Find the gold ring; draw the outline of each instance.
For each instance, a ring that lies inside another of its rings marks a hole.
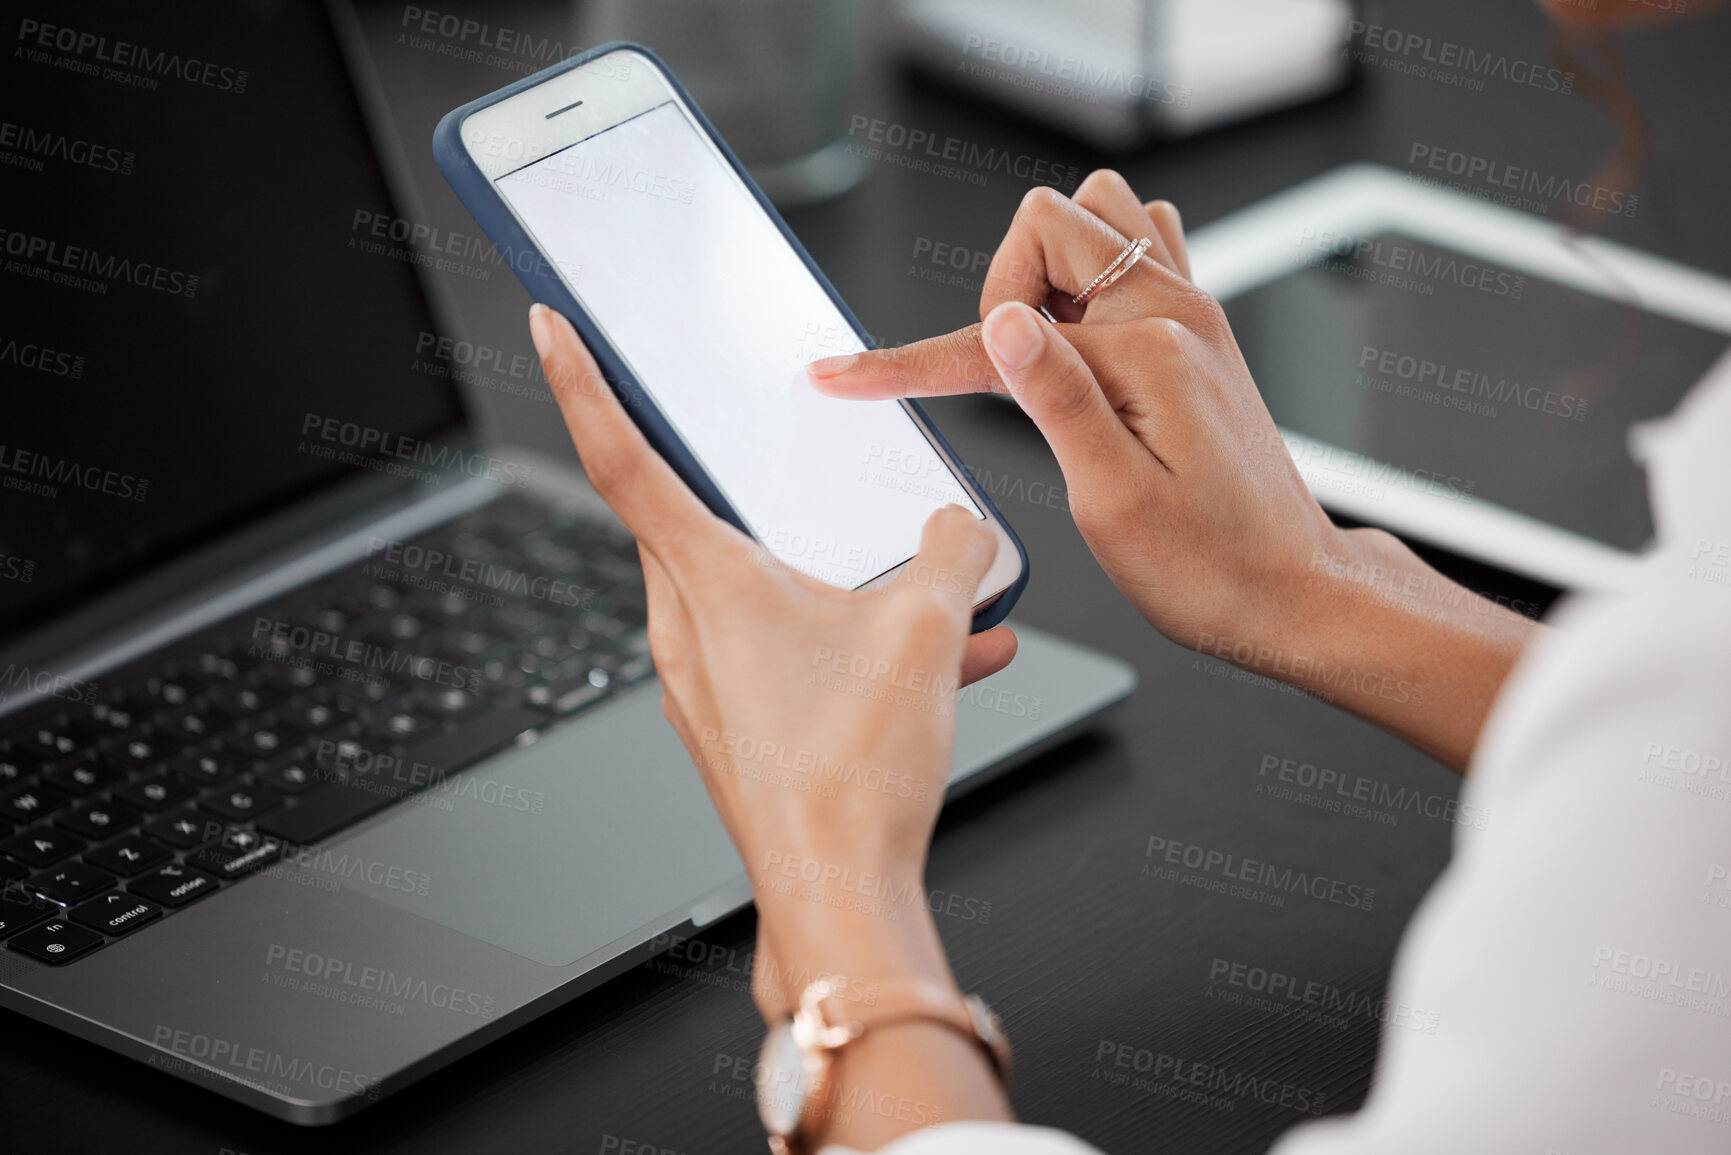
[[[1131,243],[1084,289],[1072,298],[1074,304],[1081,305],[1111,285],[1137,263],[1152,244],[1149,238],[1143,237]]]

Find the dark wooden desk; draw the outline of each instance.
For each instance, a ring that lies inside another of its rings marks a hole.
[[[1447,858],[1451,825],[1407,810],[1394,822],[1323,810],[1265,793],[1264,765],[1290,759],[1426,799],[1452,799],[1457,783],[1447,771],[1383,735],[1306,698],[1243,680],[1158,638],[1103,578],[1062,509],[1010,495],[999,502],[1027,542],[1036,575],[1016,617],[1129,659],[1143,678],[1135,699],[1096,732],[956,805],[942,821],[929,872],[943,934],[963,983],[999,1007],[1017,1047],[1016,1106],[1024,1119],[1070,1129],[1112,1153],[1260,1152],[1311,1105],[1350,1110],[1368,1087],[1379,1027],[1372,1012],[1406,921]],[[300,1131],[10,1014],[0,1035],[0,1145],[18,1152],[478,1152],[755,1153],[763,1149],[746,1080],[761,1032],[746,993],[754,920],[745,914],[334,1129]],[[1561,172],[1588,172],[1611,145],[1610,121],[1588,99],[1493,88],[1481,94],[1371,67],[1349,94],[1191,141],[1110,159],[1142,191],[1177,201],[1193,227],[1355,158],[1403,166],[1414,141],[1434,141]],[[990,251],[1025,187],[997,174],[980,188],[883,165],[851,196],[790,218],[870,329],[895,342],[973,321],[974,294],[908,274],[920,239]],[[1640,216],[1614,222],[1613,236],[1708,269],[1731,273],[1725,72],[1731,21],[1723,17],[1634,39],[1627,51],[1648,118],[1651,148]],[[402,5],[378,2],[363,11],[397,127],[430,220],[457,229],[472,227],[434,172],[425,144],[441,111],[511,79],[509,74],[396,46]],[[1090,169],[1109,159],[872,57],[861,112]],[[1151,876],[1150,839],[1249,857],[1376,891],[1369,911],[1296,895],[1279,907]],[[1387,7],[1381,22],[1524,59],[1549,60],[1547,29],[1532,6],[1495,0],[1417,0]],[[969,463],[1023,487],[1062,483],[1034,428],[1001,402],[965,398],[931,407]],[[1191,1103],[1130,1082],[1155,1063],[1211,1064],[1288,1090],[1293,1106],[1265,1103],[1247,1093]],[[468,336],[527,353],[521,289],[505,282],[449,286]],[[568,451],[539,406],[484,398],[496,435]],[[1258,1006],[1253,985],[1320,983],[1336,1006],[1308,1019]],[[487,13],[503,24],[558,32],[558,6],[519,2]],[[1530,599],[1543,593],[1518,580],[1443,559],[1479,587]]]

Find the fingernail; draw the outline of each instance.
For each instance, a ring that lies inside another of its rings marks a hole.
[[[1002,366],[1009,369],[1020,369],[1032,362],[1042,351],[1046,340],[1044,332],[1030,308],[1008,302],[998,307],[987,318],[982,330],[982,339],[989,351]]]
[[[856,353],[817,360],[806,365],[807,375],[814,379],[826,379],[841,375],[853,367],[859,359]]]
[[[551,326],[552,311],[544,304],[536,303],[531,306],[529,319],[532,341],[539,356],[545,359],[549,354],[553,345],[553,334]]]

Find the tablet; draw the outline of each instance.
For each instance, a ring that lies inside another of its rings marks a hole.
[[[1577,235],[1549,221],[1372,166],[1353,166],[1325,176],[1196,231],[1190,246],[1195,279],[1222,301],[1253,374],[1301,472],[1322,505],[1339,513],[1567,588],[1623,589],[1653,532],[1645,475],[1628,448],[1631,425],[1669,413],[1731,344],[1731,282],[1605,240]]]

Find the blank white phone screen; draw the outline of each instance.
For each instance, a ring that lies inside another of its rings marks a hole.
[[[497,186],[712,480],[762,543],[786,564],[831,584],[853,589],[914,556],[928,515],[951,502],[982,513],[910,416],[897,402],[833,400],[814,391],[802,371],[809,361],[863,349],[852,328],[765,212],[677,104],[671,101],[500,178]]]

